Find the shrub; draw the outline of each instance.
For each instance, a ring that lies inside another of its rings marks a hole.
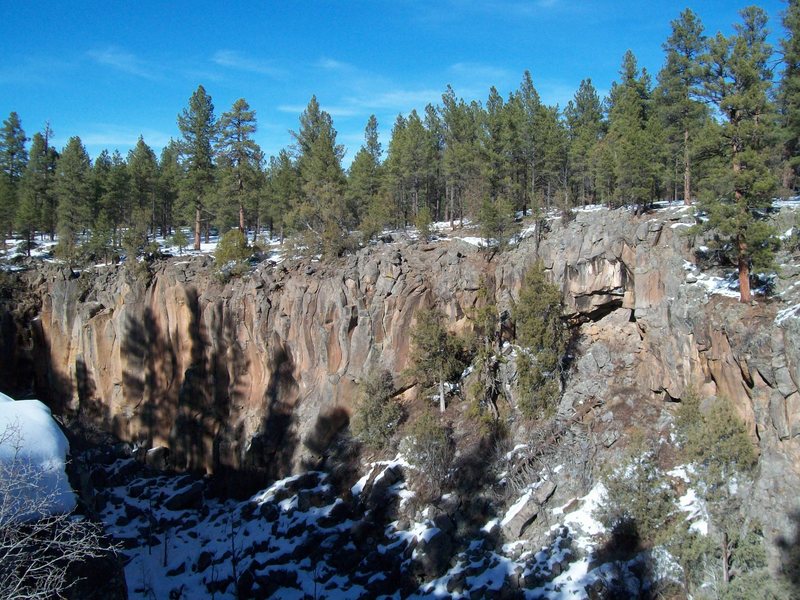
[[[179,251],[179,255],[182,256],[184,249],[188,246],[189,242],[188,238],[182,229],[178,228],[174,233],[169,239],[170,244],[178,247]]]
[[[567,343],[567,330],[561,318],[563,309],[560,289],[548,281],[542,263],[536,263],[525,275],[518,300],[513,309],[517,343],[523,348],[517,358],[519,401],[519,407],[525,417],[549,416],[555,410],[561,388],[561,366]]]
[[[603,479],[607,491],[605,503],[597,516],[600,521],[613,532],[634,535],[642,542],[659,543],[666,541],[673,533],[672,524],[676,509],[674,503],[675,495],[668,483],[655,464],[653,451],[646,451],[639,455],[630,457],[623,465],[607,474]]]
[[[464,357],[464,353],[461,342],[455,335],[447,331],[445,324],[445,315],[437,310],[421,310],[415,316],[416,322],[411,335],[412,343],[415,351],[413,358],[412,372],[424,386],[437,386],[441,412],[445,412],[445,383],[459,376],[467,362]]]
[[[352,424],[353,431],[357,439],[372,450],[379,450],[386,447],[395,433],[404,415],[402,407],[393,397],[396,392],[391,374],[385,371],[375,374],[371,374],[361,385],[360,397],[355,412]]]
[[[694,556],[680,557],[691,579],[697,580],[704,576],[693,572],[699,562],[711,565],[708,569],[719,581],[721,597],[743,597],[736,590],[749,588],[757,574],[766,565],[763,544],[763,535],[756,524],[748,524],[742,512],[743,499],[757,458],[745,426],[732,407],[730,401],[723,397],[716,398],[707,410],[703,410],[698,396],[691,391],[682,401],[677,414],[677,431],[685,460],[694,464],[693,484],[705,501],[712,522],[713,552],[706,553],[700,562]]]
[[[419,233],[420,238],[424,241],[429,241],[432,235],[432,216],[430,210],[427,206],[424,206],[419,209],[415,219],[415,226]]]
[[[415,479],[417,485],[417,492],[426,499],[433,499],[439,496],[445,488],[454,454],[453,441],[449,430],[430,409],[425,409],[413,423],[410,427],[407,436],[404,440],[402,450],[410,464],[418,470]]]
[[[220,239],[214,254],[217,268],[220,273],[230,276],[234,276],[242,274],[246,268],[246,262],[252,255],[252,249],[248,246],[246,237],[243,232],[237,229],[232,229],[225,233]]]

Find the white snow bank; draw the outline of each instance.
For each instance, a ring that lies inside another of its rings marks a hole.
[[[785,321],[790,318],[800,318],[800,303],[791,306],[778,312],[775,319],[775,323],[779,325]]]
[[[34,511],[23,515],[27,518],[37,518],[49,514],[57,514],[69,512],[74,508],[76,501],[65,472],[66,458],[69,447],[67,439],[54,420],[49,409],[38,400],[26,400],[16,401],[4,394],[0,394],[0,467],[4,479],[14,484],[1,487],[2,492],[11,496],[10,501],[15,508],[1,515],[0,518],[20,515],[20,511]]]

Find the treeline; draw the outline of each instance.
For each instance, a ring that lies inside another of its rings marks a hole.
[[[57,153],[49,126],[28,140],[16,113],[11,113],[0,133],[0,228],[26,237],[59,235],[59,250],[67,258],[77,253],[77,239],[96,256],[125,244],[134,252],[158,234],[167,235],[181,225],[193,227],[195,249],[212,228],[240,228],[256,237],[262,232],[295,236],[303,248],[338,256],[389,226],[395,227],[426,220],[458,221],[466,217],[494,222],[515,211],[562,209],[593,203],[646,209],[655,199],[699,201],[712,226],[732,240],[733,260],[750,267],[768,244],[769,232],[752,223],[776,193],[794,190],[800,165],[800,3],[790,0],[783,18],[786,34],[777,52],[767,43],[767,14],[757,6],[744,9],[732,35],[707,36],[698,15],[687,9],[672,24],[672,33],[664,43],[665,62],[654,80],[629,50],[607,98],[601,98],[590,79],[584,80],[565,108],[543,104],[527,71],[518,89],[504,97],[493,87],[485,103],[464,101],[448,86],[439,103],[397,117],[384,154],[374,115],[367,122],[364,142],[347,171],[341,166],[344,151],[330,117],[313,96],[301,117],[292,146],[267,159],[253,138],[257,128],[256,114],[243,98],[217,118],[210,95],[200,85],[178,117],[179,139],[168,144],[158,158],[142,138],[126,157],[104,151],[92,162],[78,136]]]

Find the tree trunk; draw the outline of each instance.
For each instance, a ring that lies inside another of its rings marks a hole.
[[[201,208],[199,202],[196,206],[195,215],[194,240],[194,251],[200,251],[201,247]]]
[[[446,409],[445,399],[444,380],[440,379],[438,384],[439,390],[439,401],[440,413],[444,413]]]
[[[722,555],[722,571],[723,581],[726,585],[730,583],[730,576],[729,567],[730,557],[727,532],[723,532],[721,544],[720,546]]]
[[[685,129],[684,134],[684,204],[688,206],[691,204],[691,178],[690,161],[689,138],[689,133],[688,129]]]
[[[749,262],[747,254],[747,246],[743,236],[740,234],[737,239],[738,259],[738,270],[740,290],[740,303],[749,303],[751,300],[751,295],[749,277],[750,273]]]

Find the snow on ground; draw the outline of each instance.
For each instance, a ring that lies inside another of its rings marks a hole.
[[[471,236],[461,237],[454,236],[452,239],[457,239],[462,241],[468,244],[473,245],[477,247],[486,247],[486,241],[484,238]]]
[[[52,417],[50,409],[38,400],[15,400],[4,394],[0,394],[0,464],[5,478],[14,473],[20,478],[19,485],[7,486],[7,491],[13,497],[1,499],[17,504],[19,509],[4,510],[2,514],[16,514],[22,510],[29,510],[33,507],[44,509],[50,514],[68,513],[75,507],[76,501],[65,471],[66,459],[69,448],[67,439]],[[25,515],[31,518],[42,517],[40,512]]]
[[[788,307],[780,311],[776,314],[775,323],[779,325],[788,319],[795,319],[800,318],[800,303]]]
[[[726,277],[721,277],[700,273],[696,275],[697,285],[702,286],[706,290],[709,295],[720,295],[732,298],[739,298],[740,294],[737,275],[734,271]]]

